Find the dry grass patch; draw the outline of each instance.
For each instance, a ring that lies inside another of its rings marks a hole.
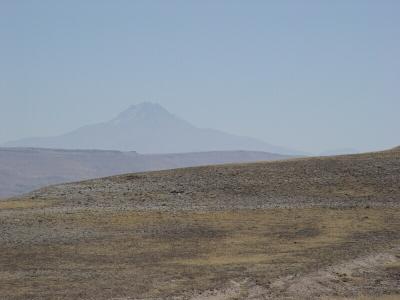
[[[53,205],[55,201],[43,200],[7,200],[3,201],[0,201],[0,211],[3,210],[26,209],[39,208],[49,207]]]
[[[23,299],[19,291],[23,291],[32,298],[36,297],[49,298],[55,292],[60,295],[71,295],[71,286],[74,290],[74,297],[94,297],[104,299],[120,296],[151,297],[169,297],[173,295],[184,295],[192,292],[223,287],[232,280],[241,281],[249,278],[262,286],[267,286],[272,279],[290,274],[300,274],[313,271],[317,267],[334,264],[347,259],[389,247],[400,241],[400,209],[331,209],[313,208],[309,209],[280,209],[214,212],[187,212],[171,213],[126,211],[90,212],[79,211],[66,214],[55,213],[46,215],[43,220],[55,229],[72,228],[75,235],[81,232],[91,232],[90,236],[75,237],[68,240],[56,240],[52,243],[45,242],[27,247],[16,245],[0,249],[2,256],[0,263],[2,271],[0,292],[10,298]],[[35,230],[35,223],[30,222],[30,230]],[[55,231],[55,238],[60,235]]]

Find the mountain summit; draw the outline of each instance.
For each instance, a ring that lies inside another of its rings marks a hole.
[[[148,102],[144,102],[139,104],[130,106],[129,108],[119,114],[113,121],[116,122],[127,122],[137,120],[143,120],[159,118],[164,118],[166,117],[173,118],[175,117],[164,108],[160,104]]]
[[[172,130],[177,129],[181,127],[194,127],[187,122],[179,118],[172,114],[159,104],[155,103],[148,102],[144,102],[139,104],[130,106],[129,108],[119,114],[116,118],[112,119],[109,123],[115,126],[121,126],[119,127],[128,126],[126,127],[132,126],[137,128],[141,128],[144,130],[152,128],[156,128],[166,126]]]
[[[49,137],[24,139],[7,143],[6,147],[29,147],[75,149],[96,149],[130,151],[136,151],[140,153],[173,153],[228,150],[253,150],[284,154],[299,154],[298,152],[271,145],[257,139],[229,134],[218,130],[197,128],[188,122],[172,114],[160,105],[155,103],[145,102],[130,107],[108,122],[101,123],[85,126],[73,131],[59,136]]]

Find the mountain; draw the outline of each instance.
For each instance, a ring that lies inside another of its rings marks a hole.
[[[29,138],[6,143],[5,147],[27,147],[73,149],[96,149],[130,151],[136,151],[140,153],[176,153],[210,151],[241,150],[263,151],[284,154],[301,154],[296,151],[268,144],[254,138],[233,135],[218,130],[198,128],[172,114],[158,104],[146,102],[129,107],[115,118],[107,122],[85,126],[73,131],[59,136],[36,138]]]
[[[0,197],[7,197],[25,193],[44,186],[54,184],[108,176],[125,173],[167,169],[214,164],[248,162],[274,160],[288,158],[288,156],[274,154],[263,152],[239,151],[223,151],[177,154],[164,154],[144,155],[133,152],[87,150],[63,150],[28,148],[0,148]]]

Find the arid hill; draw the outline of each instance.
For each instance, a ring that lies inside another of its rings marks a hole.
[[[0,295],[5,299],[316,299],[398,299],[400,295],[400,151],[393,151],[346,156],[296,159],[283,161],[189,168],[118,176],[48,187],[25,196],[0,202]]]
[[[4,198],[23,194],[48,185],[70,182],[127,173],[159,170],[213,164],[248,162],[289,158],[289,156],[255,151],[218,151],[191,153],[165,154],[158,154],[146,155],[133,152],[108,151],[100,150],[75,150],[28,148],[0,148],[0,198]]]
[[[94,206],[148,210],[200,210],[255,209],[259,208],[312,206],[327,207],[378,206],[396,206],[400,197],[400,151],[385,151],[375,153],[356,155],[328,157],[307,158],[268,162],[187,168],[154,172],[122,175],[51,187],[37,191],[31,197],[41,199],[51,198],[68,207],[90,207]]]

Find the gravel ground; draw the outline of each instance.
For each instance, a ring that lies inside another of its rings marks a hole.
[[[50,187],[33,192],[25,197],[34,200],[53,199],[64,207],[79,207],[148,210],[187,211],[241,209],[258,209],[278,207],[373,207],[398,207],[400,203],[400,150],[358,155],[287,160],[283,161],[235,165],[198,167],[155,172],[130,174]]]

